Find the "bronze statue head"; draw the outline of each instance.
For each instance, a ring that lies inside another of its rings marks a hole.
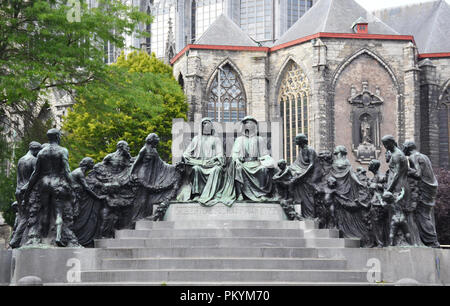
[[[49,141],[49,143],[55,143],[59,144],[60,143],[61,133],[59,129],[53,128],[47,131],[47,137]]]
[[[94,161],[93,159],[89,157],[84,157],[79,164],[80,167],[85,168],[87,169],[85,170],[90,170],[94,168]]]
[[[255,118],[254,118],[250,116],[246,116],[242,121],[243,126],[243,130],[244,134],[248,136],[252,136],[257,135],[258,131],[258,124]]]
[[[152,146],[157,146],[159,143],[159,136],[155,133],[151,133],[145,138],[146,143]]]
[[[203,118],[205,119],[202,119],[202,123],[201,130],[202,135],[212,135],[214,132],[213,128],[213,124],[211,120],[212,119],[207,118]]]
[[[403,146],[403,151],[406,156],[410,156],[413,151],[417,150],[417,147],[414,141],[406,141]]]
[[[365,168],[360,166],[361,167],[357,167],[357,173],[360,175],[366,175],[367,171]]]
[[[339,145],[341,146],[337,146],[334,151],[334,155],[340,155],[344,157],[347,155],[347,150],[345,146]]]
[[[390,135],[387,135],[382,138],[382,142],[385,148],[390,151],[393,151],[396,146],[397,148],[397,144],[395,140],[394,136]]]
[[[295,139],[296,145],[300,146],[304,146],[308,144],[308,139],[306,135],[301,133],[299,134],[295,137]]]
[[[128,143],[126,141],[122,140],[118,142],[116,146],[117,150],[120,151],[125,152],[129,152],[130,149]]]
[[[381,164],[379,160],[372,160],[369,165],[368,167],[369,171],[375,174],[379,169],[381,165]]]
[[[277,163],[279,169],[281,170],[285,170],[287,165],[287,161],[284,159],[282,159],[278,161],[278,165]]]
[[[29,151],[30,151],[32,155],[36,157],[39,152],[42,148],[41,144],[35,141],[31,141],[33,142],[30,142],[29,147]]]

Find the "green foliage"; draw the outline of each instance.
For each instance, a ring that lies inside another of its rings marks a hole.
[[[139,30],[138,25],[150,23],[152,18],[137,8],[120,1],[110,0],[97,0],[98,8],[88,8],[87,0],[80,0],[80,21],[70,22],[68,17],[71,8],[66,0],[0,0],[0,118],[8,112],[19,115],[8,119],[19,121],[11,123],[11,127],[25,125],[24,131],[17,131],[23,138],[20,142],[15,144],[13,159],[13,144],[8,144],[2,135],[2,126],[0,126],[0,209],[5,212],[5,218],[11,223],[10,204],[14,201],[15,183],[15,167],[19,158],[24,155],[31,140],[46,141],[45,135],[50,123],[43,123],[35,118],[36,107],[42,99],[45,107],[45,94],[51,87],[71,91],[88,84],[109,78],[109,67],[104,64],[104,43],[109,42],[120,48],[124,47],[124,35],[135,33],[139,36],[148,36]]]
[[[172,67],[165,64],[161,61],[156,58],[155,53],[152,53],[150,57],[147,52],[141,51],[139,52],[134,52],[130,53],[127,57],[123,54],[119,57],[114,65],[118,67],[125,68],[130,72],[134,72],[145,73],[149,72],[151,73],[162,74],[170,78],[172,77]]]
[[[99,162],[109,153],[115,151],[117,142],[124,139],[129,143],[132,155],[137,155],[144,142],[145,137],[152,132],[158,133],[161,140],[159,150],[161,157],[166,160],[171,160],[171,127],[173,118],[186,118],[187,106],[183,92],[181,88],[172,75],[172,68],[144,51],[131,53],[127,58],[123,53],[119,58],[116,64],[109,67],[109,78],[105,81],[97,81],[78,89],[77,102],[64,120],[63,129],[66,135],[63,143],[69,150],[69,160],[72,167],[76,167],[82,158],[88,156]]]
[[[131,6],[122,3],[124,1],[98,0],[99,8],[88,8],[86,0],[81,0],[81,22],[69,22],[68,15],[70,8],[65,0],[9,0],[0,2],[0,89],[0,109],[7,105],[20,114],[28,114],[39,96],[43,95],[48,88],[56,88],[70,90],[81,84],[85,84],[93,80],[101,79],[105,76],[106,68],[104,61],[104,43],[109,41],[119,48],[124,46],[124,34],[129,34],[135,31],[140,35],[146,35],[138,31],[138,23],[151,23],[151,17]]]

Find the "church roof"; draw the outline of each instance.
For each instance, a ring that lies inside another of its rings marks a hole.
[[[390,8],[374,12],[375,15],[396,30],[401,34],[409,35],[413,35],[420,53],[431,53],[450,52],[450,41],[449,37],[450,29],[450,7],[445,0],[434,1],[399,7]]]
[[[356,20],[364,20],[368,22],[368,34],[400,35],[399,33],[373,15],[353,0],[320,0],[315,4],[287,31],[273,44],[278,45],[321,32],[330,33],[353,33],[352,26]]]
[[[193,43],[199,45],[216,45],[239,46],[253,46],[257,47],[258,45],[255,41],[250,38],[244,31],[228,17],[222,14],[208,27],[208,29]]]

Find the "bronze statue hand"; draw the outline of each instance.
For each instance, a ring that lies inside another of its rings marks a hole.
[[[416,180],[420,180],[421,178],[417,173],[417,171],[413,170],[410,169],[408,172],[408,176]]]

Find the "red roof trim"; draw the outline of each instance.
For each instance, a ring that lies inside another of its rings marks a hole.
[[[189,44],[174,57],[170,62],[172,64],[187,51],[191,49],[215,50],[239,51],[252,51],[269,52],[271,48],[265,47],[241,46],[237,46],[217,45],[201,45]]]
[[[424,54],[419,54],[419,58],[421,59],[426,58],[443,58],[450,57],[450,53],[422,53]]]
[[[216,45],[191,45],[191,49],[201,49],[216,50],[220,50],[245,51],[259,51],[268,52],[270,48],[266,47],[262,47],[242,46],[236,46]]]
[[[272,47],[270,51],[272,52],[275,51],[302,43],[316,38],[333,38],[354,39],[364,39],[387,40],[393,40],[410,41],[415,42],[413,36],[405,35],[389,35],[373,34],[351,33],[329,33],[321,32],[313,35],[308,36],[286,43],[276,46]]]
[[[188,45],[181,50],[177,55],[170,60],[170,64],[172,64],[173,65],[176,60],[177,62],[178,58],[180,58],[188,49],[189,51],[189,49],[191,45],[188,44]]]
[[[295,45],[300,44],[304,42],[311,41],[309,40],[315,39],[319,37],[320,33],[319,33],[300,38],[296,40],[285,43],[271,48],[271,52],[281,49],[289,47]]]
[[[286,43],[271,48],[265,47],[237,46],[211,45],[201,45],[189,44],[174,57],[170,62],[172,64],[178,60],[185,52],[191,49],[218,50],[241,51],[251,51],[272,52],[299,44],[318,38],[331,38],[354,39],[364,39],[387,40],[411,41],[415,44],[414,37],[409,35],[387,35],[373,34],[351,33],[325,33],[322,32],[311,35]],[[436,57],[447,57],[450,53],[441,53],[447,55],[443,56],[433,56]]]

